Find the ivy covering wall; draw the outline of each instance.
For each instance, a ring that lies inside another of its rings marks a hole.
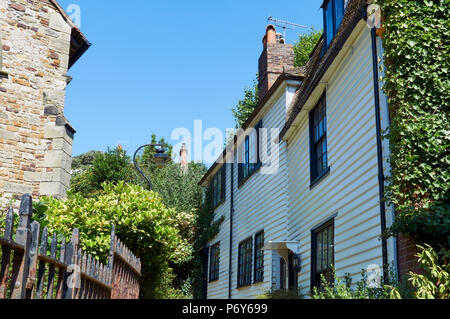
[[[387,136],[390,140],[392,177],[388,180],[389,186],[386,194],[389,201],[395,205],[397,219],[390,231],[390,235],[406,234],[421,242],[427,242],[435,247],[448,252],[450,245],[450,186],[450,79],[449,75],[450,61],[450,0],[419,1],[395,0],[377,0],[382,10],[384,31],[385,67],[384,91],[387,95],[391,114],[391,128]]]

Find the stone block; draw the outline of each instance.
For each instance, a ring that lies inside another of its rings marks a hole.
[[[71,26],[66,22],[59,12],[54,12],[50,14],[49,25],[49,27],[57,31],[63,32],[67,34],[71,34],[71,30],[72,30]]]
[[[0,128],[0,138],[6,140],[16,140],[18,136],[17,132],[14,132],[3,129]]]
[[[22,183],[6,182],[4,186],[4,192],[13,193],[17,193],[21,194],[32,193],[32,187],[31,185],[27,185]]]
[[[66,192],[67,190],[62,183],[58,182],[41,182],[40,185],[40,195],[43,196],[51,196],[64,197],[66,196]]]
[[[63,150],[67,155],[71,156],[72,154],[72,144],[71,144],[66,140],[62,138],[57,138],[52,141],[52,144],[53,150]]]
[[[55,126],[51,124],[47,124],[44,128],[44,138],[48,139],[61,138],[65,138],[66,134],[66,131],[64,126]]]

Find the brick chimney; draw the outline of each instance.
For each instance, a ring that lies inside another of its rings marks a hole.
[[[259,59],[259,81],[258,85],[259,91],[259,99],[262,100],[276,80],[281,74],[293,68],[294,68],[294,50],[293,45],[285,44],[282,36],[276,33],[275,27],[272,25],[268,25],[266,29],[266,34],[263,39],[263,51]]]
[[[186,173],[188,170],[188,158],[187,160],[188,151],[185,143],[183,143],[181,148],[180,151],[180,165],[182,172]]]

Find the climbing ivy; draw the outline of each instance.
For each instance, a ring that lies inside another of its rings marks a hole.
[[[386,136],[390,139],[391,151],[390,163],[392,171],[387,190],[387,198],[396,208],[397,220],[389,230],[389,235],[403,234],[412,236],[421,243],[425,241],[447,251],[450,246],[450,208],[449,204],[450,164],[450,123],[449,119],[450,99],[450,80],[449,76],[450,58],[450,0],[429,1],[425,0],[412,1],[402,0],[378,0],[383,16],[385,63],[384,91],[388,97],[391,117],[390,131]]]
[[[224,216],[216,218],[211,202],[211,196],[210,189],[206,187],[204,197],[205,197],[201,208],[196,216],[194,223],[194,240],[193,247],[194,253],[193,260],[192,283],[192,292],[194,299],[203,299],[202,293],[203,283],[205,279],[204,276],[205,269],[203,269],[203,263],[208,256],[203,256],[202,249],[207,246],[209,241],[213,240],[219,233],[220,227],[224,220]]]

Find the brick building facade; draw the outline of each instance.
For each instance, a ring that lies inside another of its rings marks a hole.
[[[70,182],[72,147],[75,131],[64,116],[65,90],[71,79],[67,74],[68,70],[91,45],[55,0],[0,0],[0,143],[0,200],[4,202],[15,196],[30,193],[34,197],[45,195],[64,197]]]

